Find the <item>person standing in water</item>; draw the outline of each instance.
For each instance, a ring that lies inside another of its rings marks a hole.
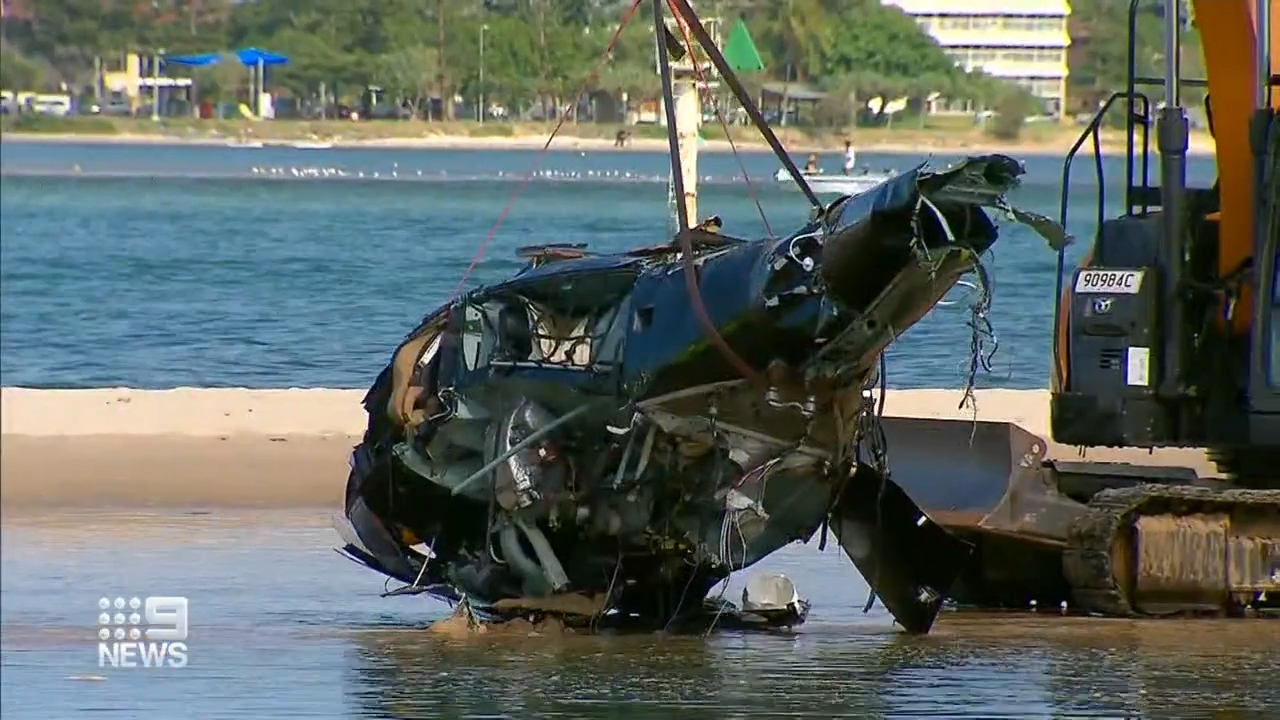
[[[843,174],[847,175],[851,175],[856,165],[856,153],[850,140],[846,140],[843,161]]]

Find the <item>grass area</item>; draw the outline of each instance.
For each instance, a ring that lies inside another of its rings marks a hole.
[[[118,126],[108,118],[94,117],[86,117],[73,119],[27,114],[7,115],[0,117],[0,132],[7,133],[55,134],[70,133],[90,135],[111,135],[120,133]]]
[[[431,137],[496,138],[546,135],[554,126],[550,123],[382,121],[360,122],[332,120],[323,121],[277,120],[261,122],[242,119],[205,120],[186,118],[164,118],[156,122],[148,118],[81,116],[63,118],[32,115],[13,115],[0,119],[0,130],[14,133],[84,135],[165,135],[182,137],[251,135],[262,140],[290,140],[316,136],[347,140],[406,139]],[[612,124],[570,123],[561,129],[561,134],[574,137],[612,139],[621,126]],[[633,128],[635,137],[665,137],[660,127]]]
[[[166,136],[181,139],[251,136],[260,140],[294,140],[316,137],[337,141],[413,140],[431,138],[546,138],[554,123],[375,121],[368,122],[279,120],[260,122],[245,120],[202,120],[186,118],[168,118],[156,121],[145,118],[83,117],[60,118],[23,115],[0,118],[0,132],[73,136]],[[1011,144],[995,141],[967,117],[906,117],[897,119],[893,127],[836,129],[782,127],[774,128],[784,144],[798,150],[839,147],[849,138],[860,148],[871,149],[880,146],[909,147],[941,150],[999,146],[1003,145],[1065,150],[1082,132],[1082,127],[1045,122],[1025,125],[1019,139]],[[728,137],[743,145],[759,145],[763,141],[753,127],[732,126],[727,130],[715,121],[704,125],[700,134],[708,141],[723,141]],[[612,140],[622,125],[603,123],[576,123],[569,121],[560,129],[560,136],[583,139]],[[635,139],[658,140],[666,138],[665,129],[655,125],[627,126]],[[1124,141],[1121,132],[1104,130],[1103,143],[1112,148]]]

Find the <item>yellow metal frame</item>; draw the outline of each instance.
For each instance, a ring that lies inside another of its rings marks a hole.
[[[1219,272],[1230,273],[1252,256],[1255,197],[1249,126],[1254,110],[1256,88],[1269,79],[1257,77],[1257,54],[1259,30],[1255,16],[1255,3],[1248,0],[1192,0],[1201,38],[1208,88],[1213,104],[1216,156],[1220,191],[1219,236]],[[1232,320],[1231,334],[1245,334],[1250,329],[1253,292],[1244,287]],[[1271,0],[1270,44],[1274,49],[1280,41],[1280,0]],[[1271,74],[1280,74],[1280,54],[1272,52]],[[1272,93],[1272,105],[1280,110],[1280,93]]]

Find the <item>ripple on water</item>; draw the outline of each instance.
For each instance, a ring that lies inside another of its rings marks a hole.
[[[841,555],[798,545],[768,560],[765,568],[788,573],[815,603],[811,622],[792,635],[719,634],[708,639],[662,636],[444,639],[422,629],[448,610],[440,604],[415,598],[380,599],[381,579],[332,553],[334,538],[325,513],[214,512],[197,516],[94,514],[7,518],[2,528],[3,716],[7,718],[128,717],[272,718],[281,717],[748,717],[1192,717],[1234,712],[1255,716],[1280,703],[1280,624],[1262,622],[1128,622],[1022,615],[946,614],[929,637],[908,637],[894,630],[883,611],[860,615],[867,587]],[[191,664],[184,669],[100,670],[95,658],[97,598],[113,595],[182,594],[192,598]]]

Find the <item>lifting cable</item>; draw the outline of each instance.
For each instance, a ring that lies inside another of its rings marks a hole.
[[[775,237],[755,187],[730,132],[730,128],[718,103],[713,100],[712,105],[717,119],[725,135],[735,160],[738,164],[741,171],[749,194],[761,218],[767,234],[771,239]],[[676,18],[689,54],[698,85],[709,90],[710,86],[702,71],[701,63],[696,59],[695,52],[696,45],[691,37],[686,23],[681,20],[678,9],[672,0],[667,0],[668,6]]]
[[[689,30],[702,47],[754,125],[773,152],[775,156],[800,189],[815,211],[820,214],[827,208],[813,191],[803,174],[789,155],[740,81],[733,72],[726,59],[712,40],[690,6],[688,0],[667,0],[672,8],[677,11],[678,17],[684,18]]]
[[[562,112],[543,146],[536,156],[531,167],[512,194],[467,267],[447,303],[451,303],[459,297],[467,280],[483,258],[489,245],[510,213],[519,197],[528,186],[541,165],[553,141],[570,115],[575,115],[582,96],[588,87],[599,75],[605,64],[611,57],[613,50],[625,28],[634,15],[643,0],[634,0],[625,12],[618,26],[601,57],[574,96],[574,104],[568,112]]]
[[[733,349],[719,333],[703,302],[700,290],[691,236],[691,228],[680,165],[675,108],[667,41],[670,34],[666,26],[663,13],[663,4],[668,4],[678,20],[685,19],[684,26],[700,21],[690,12],[687,16],[679,11],[679,6],[660,0],[653,0],[653,23],[658,62],[663,89],[663,100],[668,128],[669,157],[671,164],[671,184],[675,191],[677,216],[679,221],[678,240],[686,289],[694,314],[710,343],[714,345],[724,359],[748,381],[754,381],[757,377],[755,370],[742,358]],[[699,42],[709,54],[713,49],[704,41],[705,31],[699,26]]]
[[[634,0],[628,8],[600,58],[575,95],[575,104],[569,111],[561,114],[530,169],[514,191],[465,270],[448,302],[459,297],[467,280],[483,258],[489,245],[510,213],[519,197],[528,186],[549,150],[554,139],[571,113],[577,114],[577,101],[595,79],[609,59],[622,33],[643,0]],[[678,237],[683,263],[686,289],[695,314],[709,340],[715,345],[725,360],[749,381],[756,380],[757,372],[734,351],[718,332],[702,301],[687,218],[684,218]],[[748,178],[748,186],[765,222],[766,230],[772,235],[759,200]],[[681,4],[666,0],[669,7],[678,18],[684,17]],[[705,47],[705,31],[700,26],[697,33],[699,42],[716,59],[713,51]],[[659,27],[655,27],[655,38],[661,49],[665,51],[664,39],[659,34]],[[688,23],[679,23],[688,43]],[[722,115],[717,107],[717,116],[728,131]],[[683,197],[677,199],[683,217]],[[736,147],[730,137],[730,144],[737,158]],[[662,6],[654,0],[656,11]],[[673,166],[673,174],[679,169]],[[664,66],[663,71],[669,73]]]

